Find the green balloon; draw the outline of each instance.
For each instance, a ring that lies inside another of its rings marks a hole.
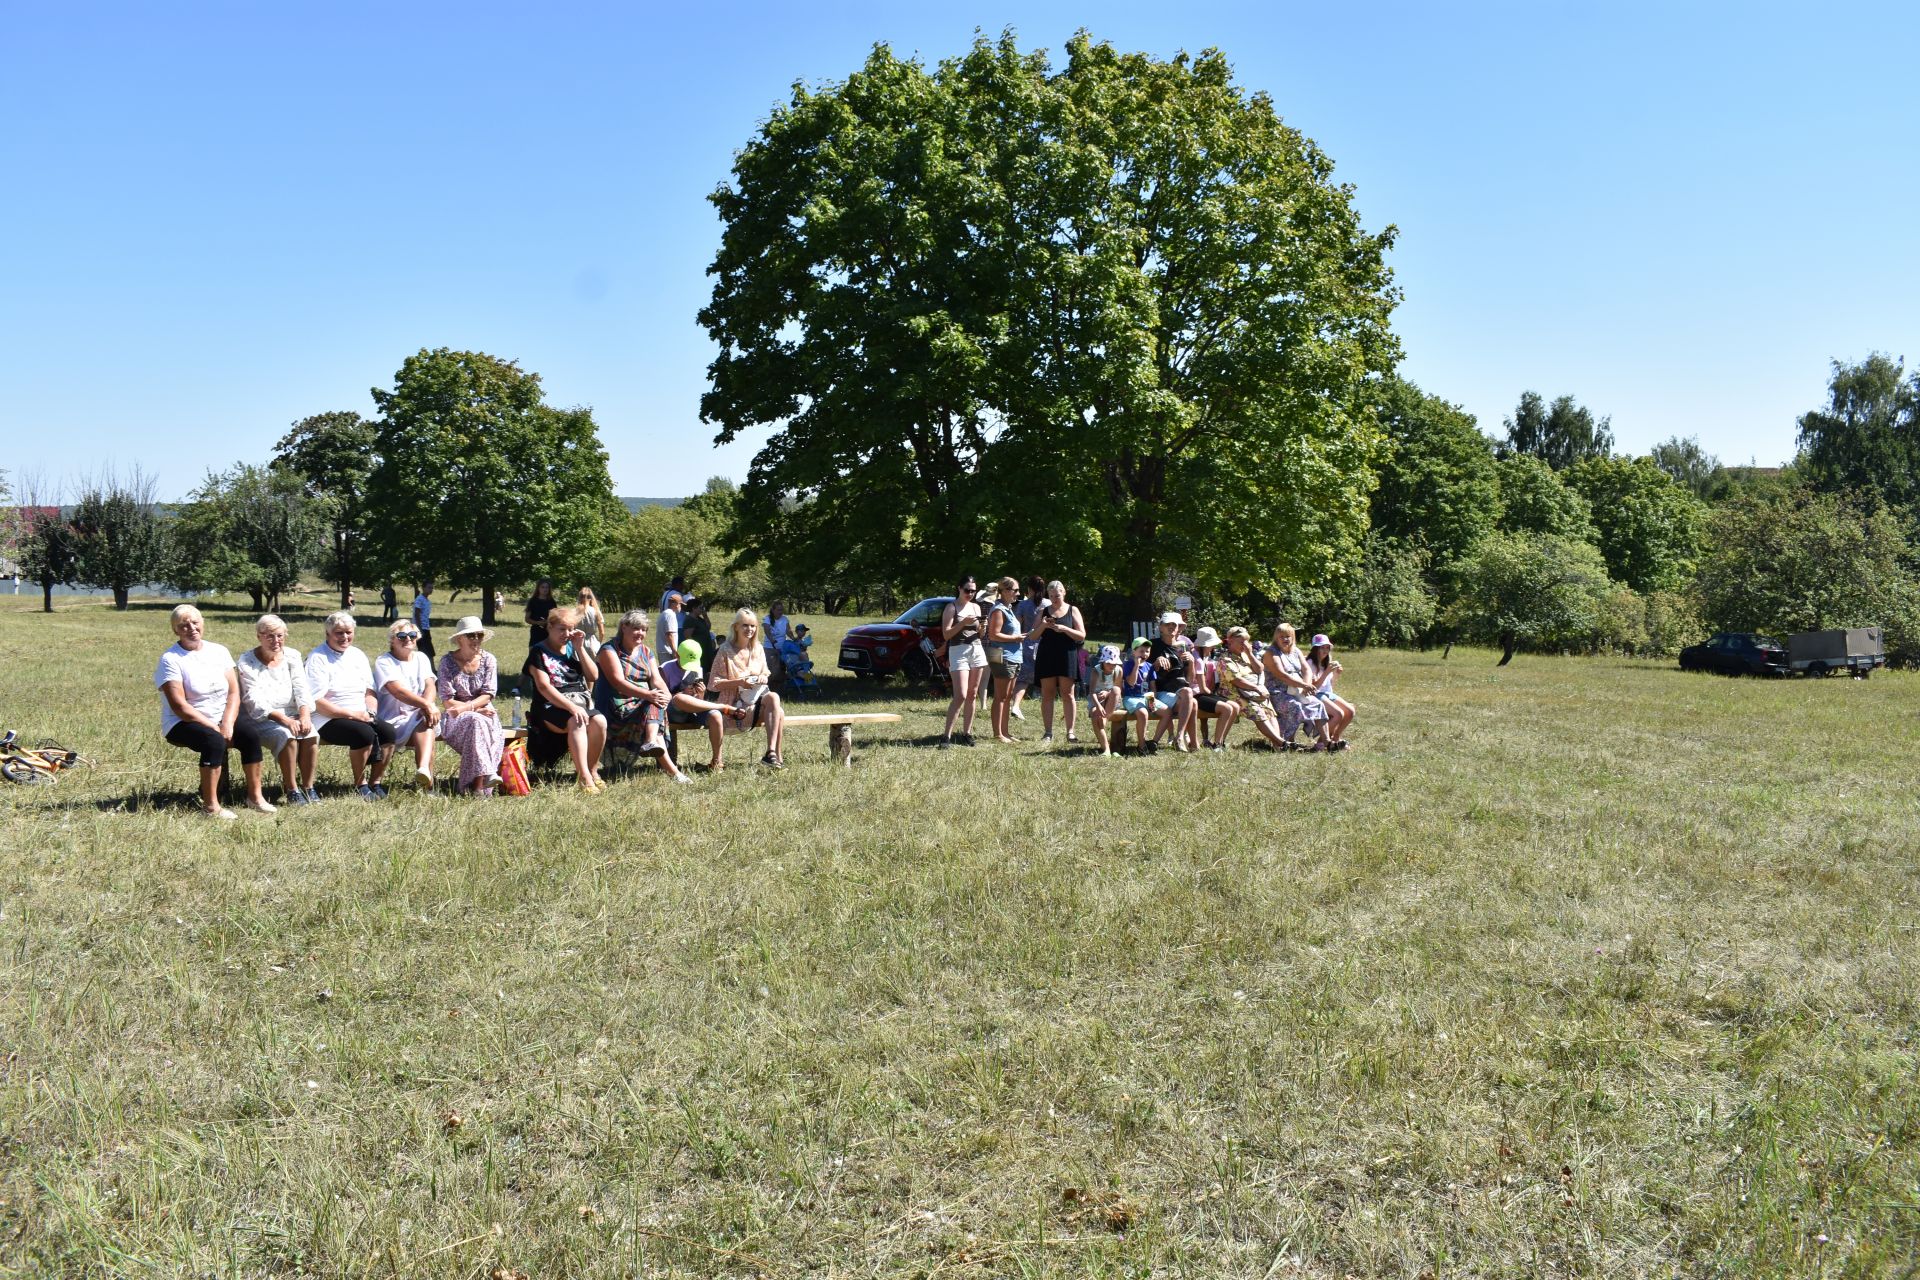
[[[677,649],[677,655],[683,669],[699,665],[701,661],[702,653],[701,646],[695,641],[690,639],[679,642]]]

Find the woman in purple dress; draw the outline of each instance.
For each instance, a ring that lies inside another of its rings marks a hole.
[[[498,691],[496,660],[483,647],[492,634],[475,615],[461,618],[452,636],[453,649],[440,659],[437,676],[443,714],[438,738],[457,752],[461,761],[457,787],[485,796],[494,794],[504,747],[504,733],[492,704]]]

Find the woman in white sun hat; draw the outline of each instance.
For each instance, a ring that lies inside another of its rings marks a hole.
[[[462,616],[452,634],[452,650],[440,658],[437,676],[443,711],[439,735],[460,759],[457,789],[490,796],[499,781],[499,769],[505,745],[504,732],[493,704],[498,694],[497,660],[484,647],[493,634],[476,615]]]

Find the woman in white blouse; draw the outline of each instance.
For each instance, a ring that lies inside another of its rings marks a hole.
[[[347,747],[357,795],[366,800],[386,799],[386,789],[380,785],[395,743],[394,727],[378,717],[373,675],[365,655],[352,645],[357,626],[350,612],[338,611],[326,617],[326,642],[309,651],[303,671],[314,706],[312,718],[321,742]]]
[[[434,745],[441,714],[437,699],[437,682],[432,663],[418,648],[423,632],[410,620],[400,620],[389,626],[390,651],[376,659],[373,667],[379,718],[392,727],[395,744],[405,742],[416,754],[416,779],[423,789],[431,790],[434,782],[433,763]]]
[[[287,647],[287,626],[277,615],[267,614],[256,621],[256,647],[243,653],[237,661],[242,715],[251,721],[265,751],[278,761],[283,780],[283,804],[304,805],[318,800],[314,787],[318,738],[312,722],[313,701],[308,690],[298,651]]]

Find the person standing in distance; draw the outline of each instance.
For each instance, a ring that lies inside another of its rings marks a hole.
[[[430,664],[436,658],[431,632],[431,594],[435,585],[432,579],[427,579],[412,602],[412,621],[420,633],[416,650],[417,654],[426,658]]]

